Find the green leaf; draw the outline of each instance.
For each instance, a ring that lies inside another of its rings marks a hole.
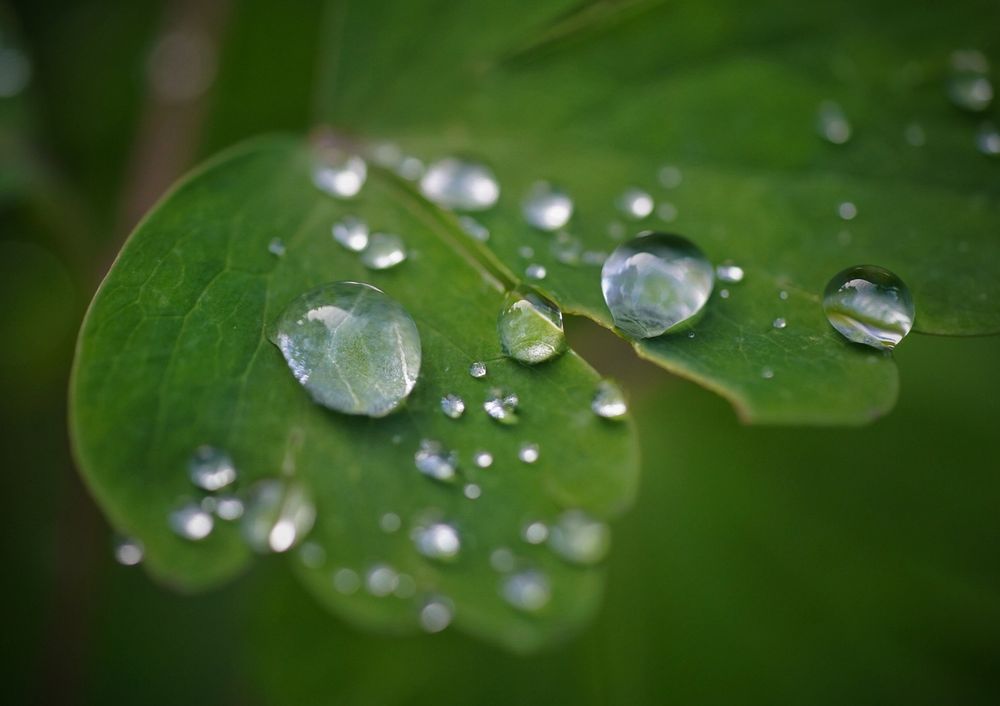
[[[826,280],[846,266],[872,262],[898,273],[915,293],[918,332],[957,335],[1000,333],[1000,178],[1000,162],[976,151],[975,133],[984,117],[962,114],[944,95],[951,51],[972,46],[997,59],[997,3],[961,2],[946,13],[913,13],[897,2],[849,2],[789,9],[787,2],[756,3],[751,14],[736,0],[677,3],[639,1],[612,3],[532,3],[529,11],[511,13],[493,3],[466,3],[456,12],[353,5],[335,14],[331,31],[340,47],[323,114],[332,122],[377,138],[391,139],[425,160],[456,152],[479,154],[494,166],[504,191],[500,206],[480,219],[494,235],[489,245],[512,272],[520,274],[527,263],[518,253],[527,244],[550,273],[540,288],[566,310],[612,326],[601,296],[598,267],[563,264],[550,249],[552,237],[531,230],[520,215],[520,200],[537,178],[556,181],[573,193],[578,209],[568,229],[587,251],[608,251],[616,245],[607,227],[619,219],[614,200],[628,186],[639,186],[676,209],[676,220],[655,217],[626,225],[629,234],[648,229],[677,231],[696,241],[715,261],[733,259],[747,270],[746,282],[730,287],[730,299],[713,298],[694,338],[667,336],[635,344],[639,354],[730,399],[744,420],[763,423],[859,424],[885,413],[895,404],[898,385],[895,362],[844,342],[829,326],[818,303]],[[830,99],[842,105],[855,135],[844,145],[828,144],[817,134],[817,110]],[[666,163],[681,169],[683,182],[669,190],[658,182],[658,170]],[[926,136],[925,146],[910,145],[904,135],[914,122]],[[849,222],[838,217],[838,204],[854,202],[859,214]],[[770,327],[778,316],[789,322],[783,331]]]
[[[71,422],[79,466],[115,527],[145,543],[149,571],[186,590],[207,587],[240,572],[252,557],[237,528],[219,520],[209,538],[195,544],[169,530],[168,513],[197,494],[188,479],[187,464],[196,447],[206,443],[229,452],[238,469],[241,490],[260,479],[289,475],[309,489],[317,509],[316,525],[294,564],[304,583],[331,609],[360,624],[391,630],[415,630],[420,602],[433,593],[452,600],[459,628],[525,650],[575,628],[594,611],[601,587],[601,568],[569,564],[545,546],[527,545],[520,537],[525,522],[554,519],[564,508],[581,508],[597,518],[612,518],[630,501],[638,463],[633,426],[600,419],[589,409],[599,376],[572,351],[546,364],[527,368],[501,356],[495,323],[505,290],[465,247],[453,223],[409,191],[393,176],[373,169],[361,197],[351,203],[334,200],[311,186],[311,152],[298,140],[274,138],[253,142],[219,157],[182,182],[137,228],[93,301],[81,332],[72,385]],[[266,338],[267,328],[291,300],[315,286],[338,279],[371,282],[402,304],[415,320],[423,342],[421,377],[402,411],[381,419],[344,416],[319,407],[294,379],[277,347]],[[371,272],[331,237],[331,225],[346,215],[360,216],[374,229],[403,235],[410,257],[394,269]],[[490,555],[498,547],[510,547],[520,566],[544,572],[552,587],[552,601],[535,615],[517,612],[498,592],[503,575],[491,566]],[[456,562],[442,565],[418,555],[408,533],[427,514],[455,524],[464,546]],[[404,597],[377,598],[364,590],[345,595],[334,588],[333,572],[346,568],[360,574],[382,562],[413,580]],[[459,455],[460,483],[437,483],[417,471],[413,457],[424,438],[438,441]],[[519,424],[503,427],[487,417],[481,406],[494,385],[520,395]],[[462,396],[469,410],[458,420],[445,417],[439,401],[448,392]],[[521,463],[517,453],[525,442],[538,443],[541,455],[535,464]],[[466,371],[473,360],[487,360],[488,376],[476,380]],[[493,453],[493,465],[483,470],[471,462],[478,448]],[[400,530],[384,532],[379,521],[388,512],[400,516]],[[463,496],[462,482],[478,484],[482,496],[474,501]],[[280,237],[287,251],[280,258],[268,251],[271,240]]]

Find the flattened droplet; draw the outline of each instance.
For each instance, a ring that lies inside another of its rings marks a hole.
[[[302,295],[290,303],[275,323],[269,337],[281,351],[292,373],[318,403],[342,413],[382,417],[395,410],[411,392],[417,380],[421,363],[421,343],[415,323],[402,306],[373,286],[354,282],[338,282],[320,286]]]
[[[562,313],[555,305],[534,292],[509,292],[498,317],[497,327],[502,349],[506,355],[526,364],[537,364],[558,356],[566,350]]]
[[[512,425],[518,422],[517,410],[519,403],[519,399],[516,393],[505,391],[498,389],[493,389],[485,401],[483,407],[488,416],[499,423],[506,425]]]
[[[420,181],[421,192],[430,200],[444,207],[465,211],[481,211],[491,208],[498,200],[500,193],[500,187],[493,172],[485,164],[449,157],[436,162],[429,166]]]
[[[891,350],[909,333],[913,324],[915,309],[908,287],[897,275],[881,267],[870,265],[861,265],[841,271],[830,280],[824,292],[823,308],[830,324],[848,340],[882,350]]]
[[[192,482],[200,488],[209,492],[215,492],[224,488],[236,481],[237,472],[232,460],[227,453],[212,446],[202,445],[196,449],[189,462],[189,476]]]

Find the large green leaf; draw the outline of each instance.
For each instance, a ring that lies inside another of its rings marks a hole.
[[[861,423],[885,413],[896,402],[896,363],[846,343],[828,327],[818,302],[827,279],[848,265],[873,262],[898,272],[915,292],[918,331],[959,335],[1000,332],[1000,197],[1000,165],[975,149],[975,133],[984,117],[963,115],[944,95],[951,51],[971,47],[994,54],[1000,10],[994,2],[962,2],[946,13],[917,13],[901,2],[845,2],[790,8],[786,2],[755,3],[752,12],[735,0],[672,3],[639,1],[574,6],[565,2],[533,3],[517,10],[484,1],[445,11],[442,3],[337,6],[330,33],[340,48],[329,81],[324,117],[358,132],[394,141],[427,160],[457,152],[478,154],[495,166],[505,193],[498,208],[481,218],[494,235],[489,245],[513,273],[524,271],[521,246],[529,245],[550,273],[542,288],[565,308],[612,326],[600,293],[598,268],[563,264],[550,249],[551,237],[532,231],[520,216],[520,199],[535,179],[557,180],[576,197],[577,213],[568,230],[592,251],[607,251],[617,244],[608,234],[616,196],[628,186],[640,186],[677,207],[676,223],[652,217],[626,226],[631,233],[650,228],[678,231],[698,242],[714,260],[735,259],[748,273],[726,302],[715,295],[694,337],[668,336],[636,344],[640,355],[723,394],[750,421],[770,423]],[[828,144],[816,133],[817,110],[828,99],[841,103],[856,135],[845,145]],[[680,168],[684,181],[674,190],[661,187],[656,174],[665,162]],[[914,147],[904,137],[913,122],[925,133],[926,145]],[[859,215],[849,223],[838,218],[838,203],[856,203]],[[784,331],[770,327],[777,316],[789,321]]]
[[[242,489],[257,479],[291,473],[311,490],[319,514],[299,571],[306,584],[332,609],[362,623],[400,631],[417,626],[417,605],[427,594],[440,594],[454,601],[458,626],[517,648],[528,648],[576,626],[594,609],[601,584],[601,569],[568,564],[543,546],[526,545],[519,536],[525,522],[552,519],[564,508],[580,508],[597,517],[613,517],[631,498],[637,465],[632,424],[609,422],[591,413],[590,402],[599,376],[574,353],[531,369],[501,357],[495,327],[504,289],[458,242],[453,226],[390,174],[372,173],[360,199],[350,203],[334,200],[311,186],[311,154],[300,141],[277,138],[250,143],[217,159],[183,182],[136,230],[94,300],[81,333],[72,388],[72,427],[80,466],[99,501],[119,529],[143,540],[151,572],[180,587],[194,589],[222,581],[247,565],[250,553],[235,527],[222,526],[197,545],[171,533],[167,514],[193,492],[185,467],[198,444],[209,443],[229,451],[239,469]],[[422,339],[424,361],[420,379],[404,410],[384,419],[349,417],[324,410],[297,384],[265,330],[288,302],[315,285],[336,280],[370,281],[401,302],[415,319]],[[331,238],[331,224],[349,213],[365,218],[373,228],[403,234],[410,259],[392,270],[371,272]],[[541,570],[551,582],[552,601],[536,615],[521,614],[502,600],[498,589],[504,576],[490,565],[491,551],[509,546],[520,566]],[[363,591],[349,595],[334,590],[333,572],[344,567],[361,574],[380,561],[413,578],[414,596],[379,598]],[[455,524],[463,539],[463,551],[455,564],[438,565],[416,553],[408,532],[427,511]],[[436,439],[459,454],[462,480],[481,486],[480,499],[464,498],[461,486],[435,483],[417,471],[413,457],[422,438]],[[494,385],[519,393],[520,424],[501,426],[487,417],[481,405]],[[462,395],[470,409],[457,421],[444,416],[439,401],[447,392]],[[530,466],[517,460],[523,442],[538,443],[541,457]],[[488,449],[496,460],[483,470],[470,461],[476,449]],[[379,525],[384,513],[397,513],[402,530],[388,534]],[[471,361],[488,360],[488,377],[474,380],[467,371]],[[269,242],[278,236],[288,248],[283,258],[269,252]]]

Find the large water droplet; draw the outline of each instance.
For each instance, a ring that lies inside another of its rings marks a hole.
[[[354,216],[346,216],[340,221],[334,224],[332,228],[332,237],[340,244],[347,249],[354,252],[361,252],[368,246],[369,238],[369,230],[366,222]]]
[[[242,531],[247,542],[254,550],[262,553],[271,552],[283,553],[295,546],[306,536],[313,525],[316,512],[311,496],[303,484],[293,480],[270,479],[258,482],[253,488],[242,521]]]
[[[562,313],[553,303],[532,292],[521,293],[510,292],[507,296],[498,318],[497,325],[501,346],[505,354],[523,363],[536,364],[558,356],[566,350]]]
[[[391,268],[405,261],[406,257],[405,245],[401,237],[395,234],[375,233],[370,236],[367,247],[361,252],[360,259],[365,266],[373,270],[383,270]]]
[[[402,306],[373,286],[353,282],[338,282],[320,286],[302,295],[290,303],[275,324],[270,337],[282,352],[294,376],[320,404],[340,412],[380,417],[395,410],[409,394],[415,385],[421,364],[421,344],[416,325]]]
[[[914,304],[907,285],[897,276],[884,268],[870,265],[850,267],[837,274],[829,282],[824,293],[823,307],[830,324],[849,340],[879,349],[892,349],[907,335],[912,327],[915,313]]]
[[[415,465],[420,472],[429,477],[441,481],[450,481],[455,477],[457,466],[457,460],[454,452],[446,450],[439,442],[427,439],[420,441],[420,446],[414,457]]]
[[[501,593],[504,599],[515,608],[528,612],[537,612],[547,605],[551,597],[551,590],[548,579],[541,572],[534,570],[527,570],[510,575],[503,580],[501,586]]]
[[[621,419],[627,412],[627,404],[624,394],[619,386],[611,380],[603,380],[598,383],[591,405],[591,409],[596,415],[608,419]]]
[[[651,195],[647,192],[637,188],[629,188],[622,193],[617,199],[616,204],[619,210],[628,218],[634,220],[640,220],[649,216],[652,212],[654,208],[654,201]]]
[[[704,254],[697,246],[681,236],[661,233],[651,233],[630,240],[615,249],[602,268],[602,286],[604,297],[616,325],[630,335],[641,338],[658,336],[693,320],[702,310],[712,291],[714,280],[714,271]]]
[[[189,502],[174,510],[169,517],[169,523],[172,530],[181,537],[193,541],[200,541],[209,536],[214,526],[214,521],[212,515],[206,511],[198,503]]]
[[[610,547],[610,530],[605,523],[593,518],[581,510],[570,510],[561,514],[550,530],[549,545],[560,556],[570,562],[586,565],[594,564],[604,559]]]
[[[990,106],[994,96],[993,84],[987,76],[974,72],[963,71],[953,74],[948,81],[948,94],[953,104],[964,110],[972,112],[983,112]]]
[[[499,185],[492,171],[483,164],[455,158],[446,158],[429,165],[420,182],[421,191],[430,200],[444,207],[467,211],[479,211],[489,209],[497,202],[500,192]]]
[[[319,150],[313,172],[313,182],[317,188],[337,198],[348,199],[355,197],[361,190],[367,178],[367,166],[364,160],[360,157],[335,147],[328,147]]]
[[[140,564],[144,557],[144,548],[142,543],[134,539],[123,537],[116,537],[114,543],[113,552],[115,560],[120,564],[124,566],[134,566]]]
[[[819,107],[817,119],[817,130],[822,137],[833,144],[843,144],[849,141],[852,133],[851,125],[839,104],[832,101],[824,101]]]
[[[236,468],[228,454],[221,450],[208,445],[202,445],[196,449],[189,462],[189,477],[195,485],[207,491],[212,492],[218,491],[234,482],[237,476]]]
[[[449,524],[437,522],[424,526],[415,528],[412,535],[414,545],[421,554],[429,558],[440,561],[453,561],[457,558],[461,548],[461,541],[457,530]]]
[[[566,225],[570,219],[574,208],[572,198],[563,190],[547,182],[537,182],[531,187],[522,203],[522,212],[526,221],[534,227],[544,231],[555,231]]]
[[[519,399],[516,393],[505,391],[498,389],[492,389],[484,404],[484,409],[489,417],[502,424],[509,425],[517,423],[518,419],[516,412],[519,403]]]

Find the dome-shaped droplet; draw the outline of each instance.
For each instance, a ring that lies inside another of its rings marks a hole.
[[[544,231],[555,231],[566,225],[572,216],[574,206],[572,199],[567,192],[547,182],[537,182],[529,190],[522,204],[522,212],[525,219],[530,225]]]
[[[591,405],[591,409],[596,415],[608,419],[621,419],[627,412],[627,404],[624,394],[619,386],[611,380],[603,380],[598,383]]]
[[[649,216],[653,211],[655,203],[652,196],[646,191],[636,188],[628,188],[618,198],[616,204],[619,210],[623,215],[632,220],[640,220]]]
[[[558,356],[566,350],[562,313],[553,303],[532,292],[521,293],[509,292],[506,298],[498,318],[497,327],[502,349],[505,354],[523,363],[536,364]]]
[[[526,612],[537,612],[547,605],[551,597],[551,588],[548,580],[544,574],[535,570],[527,570],[507,576],[501,583],[501,595],[511,606]]]
[[[485,411],[490,418],[502,424],[509,425],[515,424],[519,421],[516,413],[519,403],[519,398],[517,394],[512,392],[496,389],[492,389],[489,394],[483,405]]]
[[[429,477],[441,481],[450,481],[454,479],[457,468],[457,461],[454,452],[447,450],[437,441],[425,439],[420,442],[420,446],[414,456],[415,465],[420,472]]]
[[[602,286],[604,297],[616,325],[630,335],[641,338],[658,336],[694,319],[702,310],[712,291],[714,280],[714,270],[702,251],[682,236],[659,233],[651,233],[630,240],[615,249],[602,268]]]
[[[354,216],[347,216],[332,226],[332,237],[341,245],[352,252],[361,252],[369,245],[369,230],[366,222]]]
[[[604,522],[597,520],[580,510],[572,510],[562,513],[550,529],[548,542],[552,549],[563,558],[573,563],[588,565],[597,563],[605,558],[610,547],[610,530]]]
[[[445,158],[430,165],[421,179],[420,186],[422,193],[430,200],[444,207],[467,211],[479,211],[489,209],[497,202],[501,189],[494,174],[486,165],[455,158]]]
[[[439,522],[435,522],[425,526],[415,528],[412,535],[413,542],[418,551],[424,556],[435,560],[448,562],[453,561],[457,558],[461,549],[461,540],[457,530],[451,525]]]
[[[274,552],[279,553],[287,551],[298,544],[308,534],[314,523],[316,511],[310,494],[303,484],[294,480],[268,479],[257,483],[252,490],[242,518],[242,534],[253,550],[263,553]]]
[[[385,233],[373,233],[369,238],[367,245],[360,255],[361,262],[371,270],[383,270],[391,268],[406,260],[406,251],[404,242],[398,235]]]
[[[318,150],[313,172],[313,182],[317,188],[337,198],[348,199],[355,197],[361,190],[367,178],[367,165],[361,157],[335,147],[329,147]]]
[[[832,101],[824,101],[819,108],[817,118],[817,130],[824,139],[833,144],[843,144],[849,141],[852,133],[851,125],[839,104]]]
[[[189,477],[194,484],[206,491],[213,492],[220,490],[234,482],[237,476],[236,468],[228,454],[221,450],[204,444],[196,449],[189,462]]]
[[[828,284],[824,293],[823,307],[830,324],[849,340],[879,349],[892,349],[907,335],[912,327],[915,313],[914,304],[907,285],[897,276],[888,270],[873,265],[865,265],[846,269],[834,276]]]
[[[986,110],[992,102],[994,95],[993,85],[989,77],[978,72],[962,71],[953,74],[948,81],[948,94],[953,104],[964,110],[972,112],[981,112]]]
[[[378,417],[384,416],[398,407],[414,388],[421,365],[421,344],[416,325],[402,306],[375,287],[354,282],[338,282],[320,286],[300,296],[289,304],[273,326],[270,337],[282,352],[294,376],[320,404],[340,412]]]
[[[487,368],[485,363],[481,361],[475,361],[470,364],[469,371],[470,376],[474,378],[481,379],[487,375]]]

